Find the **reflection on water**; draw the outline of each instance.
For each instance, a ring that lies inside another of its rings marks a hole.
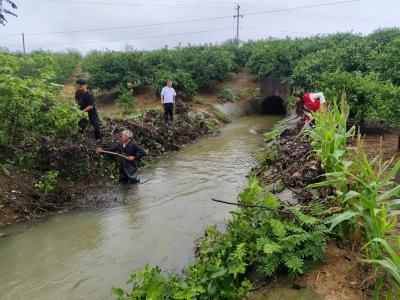
[[[205,224],[217,224],[222,227],[233,207],[210,201],[212,197],[230,201],[235,200],[245,183],[245,177],[254,162],[250,154],[257,149],[260,141],[254,134],[255,128],[270,128],[278,119],[278,117],[245,117],[226,126],[218,136],[204,139],[188,146],[174,155],[159,162],[141,172],[142,183],[128,188],[119,186],[109,186],[93,192],[99,195],[115,195],[125,197],[125,205],[100,211],[70,213],[54,216],[45,221],[35,224],[29,223],[17,224],[2,230],[3,234],[14,233],[8,237],[0,239],[0,299],[110,299],[110,286],[124,286],[132,270],[141,267],[147,262],[171,271],[180,272],[185,265],[193,259],[193,241],[202,234]]]

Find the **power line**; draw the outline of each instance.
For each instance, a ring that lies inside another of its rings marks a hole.
[[[228,18],[228,16],[223,16],[219,17],[215,17],[203,18],[187,20],[167,22],[156,23],[148,24],[134,25],[128,26],[112,27],[92,29],[62,31],[54,32],[28,33],[28,34],[32,36],[37,35],[54,35],[58,34],[79,33],[87,32],[108,31],[126,29],[139,28],[159,26],[167,25],[180,24],[196,22],[216,20],[220,19],[224,19]],[[13,34],[16,35],[21,35],[19,34]],[[230,19],[232,17],[230,16],[229,16]]]
[[[291,15],[290,14],[297,16],[308,16],[312,15],[312,18],[317,18],[326,20],[326,18],[336,18],[336,20],[341,21],[350,22],[354,22],[355,20],[358,22],[364,22],[368,23],[375,22],[381,23],[394,22],[398,22],[398,20],[394,20],[378,18],[374,17],[359,17],[344,15],[331,14],[316,12],[317,13],[309,12],[303,12],[305,13],[297,12],[276,12],[279,14]],[[258,12],[262,11],[263,10],[251,8],[245,8],[247,9]]]
[[[195,2],[181,2],[181,4],[177,3],[161,3],[157,2],[151,3],[135,3],[117,2],[95,1],[91,2],[74,0],[65,0],[54,2],[56,1],[38,0],[29,0],[29,2],[36,3],[46,3],[53,4],[57,3],[57,4],[61,3],[72,4],[86,5],[97,6],[127,6],[136,7],[140,6],[151,7],[180,7],[184,8],[197,7],[211,8],[220,7],[227,7],[228,4],[221,4],[214,2],[214,4],[207,4],[203,5],[204,2],[197,3]],[[232,4],[229,4],[231,7]]]
[[[356,2],[360,2],[362,0],[348,0],[344,1],[340,1],[325,3],[309,5],[283,9],[274,9],[265,11],[261,11],[257,12],[244,14],[246,16],[271,13],[281,12],[294,10],[301,9],[311,8],[327,6]]]
[[[75,30],[52,32],[30,33],[26,33],[26,35],[49,35],[62,34],[77,33],[88,32],[105,31],[127,29],[138,28],[158,26],[189,23],[216,20],[232,18],[231,14],[230,16],[221,16],[195,19],[178,21],[166,22],[147,24],[127,26],[113,27],[92,29],[80,30]],[[349,3],[355,2],[359,2],[361,0],[348,0],[346,1],[341,1],[326,3],[303,6],[293,7],[291,8],[275,9],[244,14],[242,15],[244,16],[274,13],[294,10],[310,8],[315,7],[328,6]],[[4,35],[0,36],[0,37],[9,36],[17,36],[21,35],[19,34],[8,35]]]
[[[284,30],[269,28],[251,27],[249,27],[245,26],[247,27],[242,27],[242,29],[249,30],[267,31],[273,31],[285,33],[303,34],[308,35],[316,35],[317,33],[306,32],[292,31]]]
[[[67,45],[86,44],[92,44],[110,42],[130,41],[133,40],[142,40],[155,38],[159,38],[177,36],[192,34],[194,34],[212,32],[230,30],[233,28],[229,27],[224,27],[226,28],[222,28],[209,30],[196,31],[179,33],[175,34],[166,34],[160,35],[146,36],[142,36],[130,38],[122,39],[114,39],[98,41],[77,42],[63,43],[59,43],[41,44],[31,45],[31,48],[45,47],[50,46],[63,46]],[[7,47],[17,47],[20,45],[10,45]]]

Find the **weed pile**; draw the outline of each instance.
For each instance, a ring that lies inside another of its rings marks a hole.
[[[55,142],[44,137],[41,142],[35,159],[37,168],[40,171],[59,170],[62,177],[69,180],[88,179],[102,175],[104,169],[100,159],[95,150],[99,147],[107,148],[119,142],[122,131],[128,129],[133,132],[133,138],[135,142],[142,146],[150,157],[156,157],[166,153],[178,150],[184,145],[192,142],[201,136],[210,133],[209,121],[199,114],[191,112],[178,115],[173,123],[169,124],[164,124],[163,116],[162,112],[155,110],[149,110],[142,116],[140,120],[131,121],[126,119],[116,119],[108,118],[104,120],[103,135],[101,141],[95,141],[89,129],[84,136],[79,137],[75,140],[67,140],[60,142]]]
[[[188,144],[192,142],[201,136],[210,133],[210,127],[207,119],[198,113],[189,112],[176,116],[174,122],[169,124],[165,124],[162,112],[155,110],[149,110],[144,115],[141,121],[130,121],[125,119],[121,120],[117,119],[106,119],[104,137],[102,143],[105,148],[109,145],[118,141],[120,134],[123,130],[128,129],[132,131],[134,141],[144,147],[150,157],[156,157],[166,153],[181,149],[183,145]]]
[[[78,197],[82,197],[81,188],[87,184],[94,185],[109,179],[118,176],[117,160],[112,157],[97,155],[95,150],[99,147],[107,148],[119,142],[122,131],[128,129],[132,131],[134,141],[145,149],[149,157],[157,157],[167,153],[181,149],[184,145],[192,142],[201,136],[210,133],[217,123],[196,112],[189,111],[185,105],[181,105],[173,123],[165,124],[162,112],[155,110],[148,111],[135,120],[121,119],[103,119],[102,140],[96,141],[90,128],[82,135],[78,133],[74,136],[61,140],[48,137],[41,137],[40,141],[23,144],[17,152],[24,166],[24,172],[8,179],[16,184],[0,187],[2,199],[0,204],[11,209],[21,216],[33,217],[44,212],[66,209],[78,208],[82,205],[74,200]]]
[[[305,125],[301,119],[294,116],[286,120],[285,124],[280,126],[274,131],[266,134],[266,141],[273,140],[268,143],[258,170],[261,179],[265,184],[270,186],[271,190],[276,190],[276,186],[286,187],[292,190],[295,196],[299,202],[304,204],[312,200],[313,195],[305,188],[309,184],[315,182],[317,177],[324,173],[320,163],[313,153],[309,139],[304,133]]]

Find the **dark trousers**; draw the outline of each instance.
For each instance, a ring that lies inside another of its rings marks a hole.
[[[131,164],[128,162],[124,161],[120,163],[119,170],[119,182],[122,183],[131,183],[131,184],[140,182],[140,178],[136,164],[135,166],[130,165],[132,166],[130,167],[126,165]]]
[[[80,129],[80,131],[82,134],[89,124],[90,122],[94,128],[94,132],[96,140],[101,138],[100,125],[100,120],[97,113],[95,114],[93,114],[89,115],[89,120],[85,119],[82,119],[80,120],[78,125]]]
[[[166,123],[167,123],[170,118],[171,123],[173,120],[173,103],[164,103],[164,119]]]

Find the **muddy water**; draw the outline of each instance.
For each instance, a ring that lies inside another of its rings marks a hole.
[[[113,299],[109,291],[112,286],[124,287],[131,270],[141,267],[147,262],[170,271],[181,272],[184,265],[193,260],[193,241],[202,234],[205,225],[214,223],[222,227],[233,207],[209,201],[211,197],[233,201],[245,183],[245,176],[255,162],[250,154],[258,148],[260,140],[255,134],[256,128],[270,128],[278,119],[278,117],[244,117],[226,126],[218,136],[203,139],[185,148],[169,158],[164,159],[141,171],[142,182],[135,186],[126,187],[116,186],[106,186],[96,191],[90,189],[87,193],[96,193],[100,196],[118,198],[123,197],[125,204],[99,211],[70,213],[54,216],[43,222],[19,224],[0,230],[0,236],[9,235],[0,239],[0,299],[52,299]]]

